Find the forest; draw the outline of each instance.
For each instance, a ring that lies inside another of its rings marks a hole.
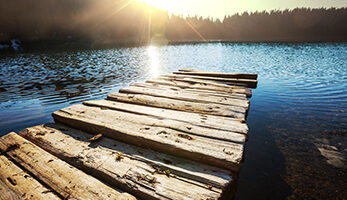
[[[120,44],[146,44],[150,43],[165,44],[172,42],[206,42],[210,41],[243,42],[347,42],[347,8],[321,8],[317,9],[301,8],[290,10],[275,10],[268,12],[239,13],[227,16],[222,20],[196,16],[190,17],[171,15],[166,11],[132,0],[10,0],[0,0],[0,44],[8,44],[12,39],[17,39],[27,46],[72,46],[91,48]]]

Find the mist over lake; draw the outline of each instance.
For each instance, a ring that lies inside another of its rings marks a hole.
[[[210,44],[193,44],[106,49],[98,50],[21,52],[17,54],[0,54],[0,134],[4,135],[11,131],[18,131],[24,128],[52,121],[51,113],[61,108],[88,100],[104,99],[106,95],[132,83],[143,81],[161,74],[170,73],[181,68],[194,68],[205,70],[228,72],[258,73],[258,88],[253,91],[250,112],[247,121],[250,131],[238,184],[237,199],[280,199],[284,198],[329,199],[342,199],[347,196],[346,187],[347,173],[346,168],[347,143],[346,139],[347,127],[347,43],[282,44],[278,43],[212,43]]]

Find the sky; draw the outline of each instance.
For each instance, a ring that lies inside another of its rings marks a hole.
[[[347,0],[137,0],[151,4],[163,9],[167,10],[171,13],[176,14],[180,14],[186,16],[192,16],[196,15],[206,17],[218,18],[223,19],[225,15],[230,15],[246,11],[250,12],[268,10],[266,11],[278,9],[282,10],[287,9],[293,9],[297,7],[322,8],[320,7],[347,7]]]

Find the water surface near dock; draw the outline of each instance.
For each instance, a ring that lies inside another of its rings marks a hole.
[[[31,52],[16,54],[0,55],[0,136],[12,131],[17,131],[30,126],[52,121],[51,112],[67,106],[87,100],[103,99],[108,94],[132,83],[146,80],[160,74],[169,73],[183,67],[214,71],[258,73],[258,88],[254,91],[251,99],[251,111],[247,121],[250,129],[249,140],[246,145],[245,160],[242,166],[238,187],[237,199],[278,199],[286,197],[299,198],[324,198],[332,199],[346,197],[347,174],[346,167],[347,142],[345,138],[347,131],[347,44],[217,44],[176,45],[161,47],[145,47],[65,52]]]

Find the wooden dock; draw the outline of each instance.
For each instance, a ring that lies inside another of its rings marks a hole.
[[[64,108],[53,113],[54,123],[28,128],[18,133],[10,133],[0,138],[0,199],[150,199],[232,199],[236,190],[237,178],[244,152],[244,144],[247,140],[248,128],[245,122],[249,107],[249,99],[252,95],[250,88],[257,88],[257,74],[222,73],[189,69],[182,69],[172,75],[164,75],[144,83],[138,83],[122,89],[117,93],[109,94],[106,100],[90,101]]]

